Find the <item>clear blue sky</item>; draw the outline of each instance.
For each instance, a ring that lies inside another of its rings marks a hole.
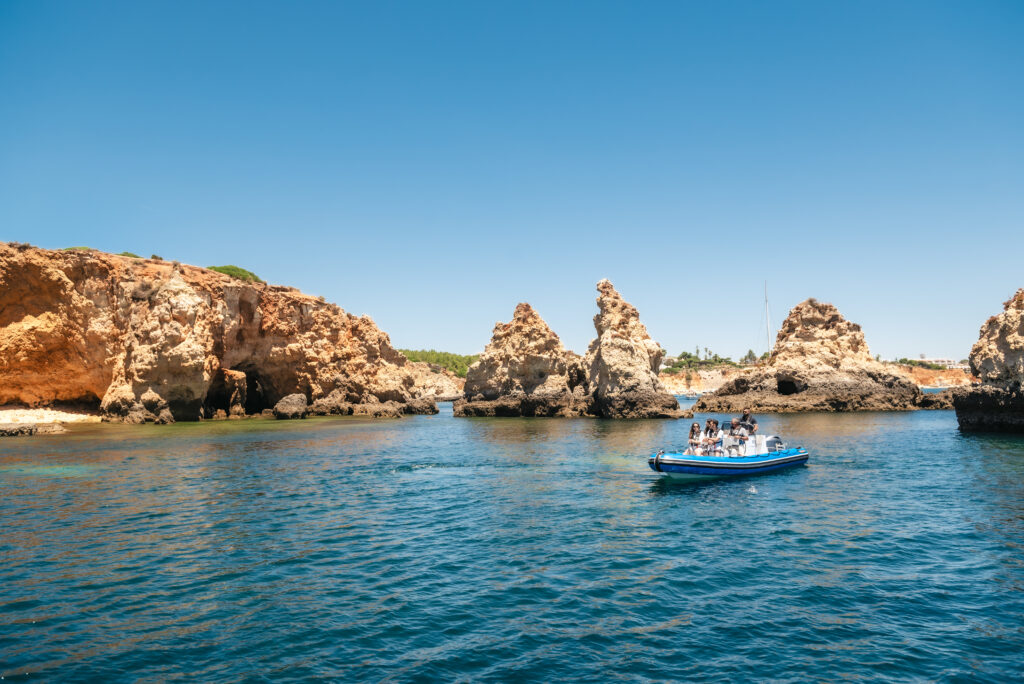
[[[87,245],[204,265],[234,263],[373,317],[397,345],[476,353],[519,301],[530,301],[570,347],[581,352],[591,337],[596,280],[607,276],[639,310],[653,336],[672,352],[701,345],[733,356],[764,347],[761,288],[766,278],[776,327],[787,309],[809,295],[832,302],[863,327],[874,353],[965,357],[982,324],[1024,281],[1024,7],[1022,2],[459,2],[64,2],[0,1],[0,238],[48,247]]]

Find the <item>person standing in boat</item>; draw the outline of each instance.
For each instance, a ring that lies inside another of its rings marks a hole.
[[[745,407],[742,411],[742,415],[739,419],[740,425],[746,430],[749,435],[752,435],[756,433],[758,429],[758,422],[756,418],[751,415],[751,410]]]
[[[688,448],[687,453],[691,455],[702,455],[702,433],[699,422],[694,422],[691,426],[688,437]]]
[[[735,450],[739,454],[745,453],[746,445],[749,433],[747,429],[743,426],[738,418],[731,419],[731,426],[729,434],[733,441],[730,445],[730,451]]]

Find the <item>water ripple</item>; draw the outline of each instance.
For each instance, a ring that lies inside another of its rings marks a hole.
[[[644,454],[684,439],[688,422],[453,419],[447,414],[381,422],[347,419],[142,427],[81,426],[64,437],[5,440],[0,458],[0,676],[43,679],[360,680],[734,680],[885,679],[1007,681],[1024,673],[1024,439],[960,435],[951,412],[764,417],[762,424],[813,451],[809,467],[755,479],[680,486],[647,471]]]

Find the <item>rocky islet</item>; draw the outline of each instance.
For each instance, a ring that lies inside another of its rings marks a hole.
[[[496,324],[490,341],[479,359],[468,371],[464,398],[454,404],[456,416],[523,416],[633,418],[678,418],[686,415],[674,397],[661,386],[656,375],[663,353],[659,345],[651,339],[635,308],[623,299],[607,279],[597,284],[599,313],[593,318],[597,335],[583,357],[565,349],[559,338],[529,304],[519,303],[510,322]]]
[[[1020,289],[1004,304],[1002,313],[991,317],[982,325],[978,340],[973,346],[969,358],[972,372],[981,379],[980,385],[954,390],[953,401],[960,429],[966,432],[986,431],[1024,433],[1024,289]]]
[[[694,407],[696,411],[717,412],[734,412],[747,408],[762,412],[833,411],[885,411],[948,407],[948,398],[924,394],[909,377],[872,357],[860,326],[845,319],[835,306],[812,298],[798,304],[789,313],[778,333],[774,347],[767,363],[741,373],[724,384],[715,392],[701,396]]]

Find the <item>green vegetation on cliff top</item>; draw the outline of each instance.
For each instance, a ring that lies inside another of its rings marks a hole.
[[[234,265],[224,265],[222,266],[209,266],[208,269],[224,274],[237,279],[249,282],[265,282],[252,272]]]
[[[478,359],[479,355],[468,356],[432,350],[414,350],[400,349],[399,351],[411,361],[418,362],[424,362],[440,366],[463,378],[467,375],[468,367]]]
[[[946,366],[939,364],[912,359],[900,358],[895,361],[895,363],[903,365],[919,367],[932,370],[945,370]]]
[[[759,357],[750,349],[737,363],[729,357],[722,357],[705,347],[701,355],[701,348],[697,347],[694,353],[683,351],[662,368],[659,372],[671,375],[682,372],[691,373],[697,370],[706,370],[723,367],[735,367],[755,365],[768,359],[769,355],[766,351]]]

